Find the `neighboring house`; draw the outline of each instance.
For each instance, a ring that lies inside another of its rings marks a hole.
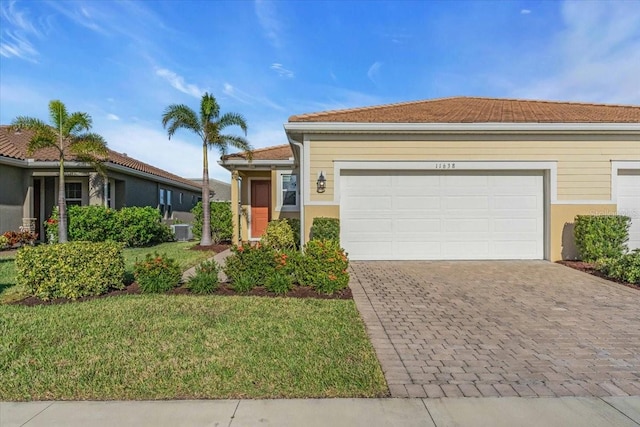
[[[209,184],[211,197],[211,201],[225,201],[227,202],[231,200],[231,186],[229,183],[214,179],[209,178]],[[202,185],[202,178],[190,178],[190,181],[194,182],[198,185]]]
[[[191,221],[190,210],[201,196],[201,186],[195,183],[117,152],[110,150],[105,164],[106,180],[88,165],[77,161],[72,157],[65,159],[65,174],[66,200],[68,205],[103,205],[118,209],[127,206],[156,206],[167,220],[171,218]],[[51,215],[53,207],[57,205],[59,166],[57,152],[53,149],[39,150],[31,156],[27,156],[27,146],[32,134],[27,131],[18,133],[10,131],[9,126],[0,126],[0,233],[17,229],[25,223],[35,223],[35,231],[44,236],[43,222]]]
[[[290,145],[257,151],[252,164],[240,155],[226,156],[220,163],[232,172],[232,203],[239,198],[236,190],[240,185],[240,199],[248,214],[249,224],[241,222],[242,240],[258,238],[266,220],[288,215],[299,216],[304,228],[302,240],[307,242],[313,218],[322,216],[341,218],[341,243],[353,260],[468,259],[568,259],[576,257],[573,235],[573,218],[579,214],[623,213],[632,217],[629,247],[640,248],[640,106],[624,106],[465,97],[458,97],[291,116],[284,126]]]

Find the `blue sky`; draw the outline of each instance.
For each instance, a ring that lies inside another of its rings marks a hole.
[[[286,143],[283,125],[291,114],[451,96],[483,96],[631,104],[640,105],[640,1],[633,1],[350,1],[20,1],[0,1],[0,123],[7,124],[17,115],[35,116],[47,120],[47,102],[60,98],[71,111],[86,111],[94,118],[94,130],[104,136],[111,148],[183,176],[201,177],[202,162],[199,141],[187,132],[180,132],[169,142],[160,121],[163,109],[171,103],[184,103],[197,110],[202,92],[209,91],[217,97],[223,111],[243,113],[249,124],[248,138],[255,148]],[[228,181],[229,174],[211,161],[211,177]]]

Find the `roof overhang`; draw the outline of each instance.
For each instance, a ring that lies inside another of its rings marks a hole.
[[[554,134],[571,133],[575,134],[584,133],[640,133],[640,123],[382,123],[342,122],[288,122],[283,125],[288,134],[320,133],[441,133],[455,134],[476,133],[545,133]]]
[[[176,187],[186,189],[192,191],[201,191],[202,187],[195,184],[191,185],[163,177],[116,164],[111,162],[104,162],[103,164],[107,170],[119,172],[129,175],[140,177],[149,180],[162,183]],[[32,169],[59,168],[59,161],[42,161],[31,159],[16,159],[3,156],[0,156],[0,164],[4,164]],[[94,169],[88,164],[83,162],[71,161],[65,161],[65,168]]]
[[[222,160],[218,161],[218,164],[229,171],[240,170],[267,170],[275,168],[283,168],[287,167],[290,168],[295,165],[294,159],[280,160],[254,160],[250,161],[245,159],[238,159],[236,160]]]

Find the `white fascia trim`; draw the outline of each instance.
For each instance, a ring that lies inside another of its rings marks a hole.
[[[592,132],[596,131],[609,132],[640,132],[640,124],[632,123],[370,123],[320,122],[289,122],[284,124],[285,131],[295,132],[393,132],[437,132],[441,133],[454,132],[460,133],[469,132]]]
[[[611,161],[611,193],[612,203],[617,204],[618,180],[619,170],[640,170],[640,161]]]
[[[217,163],[221,166],[229,170],[236,169],[234,168],[229,168],[226,166],[242,166],[250,169],[253,167],[259,167],[264,166],[268,167],[275,166],[291,166],[295,164],[293,158],[288,160],[254,160],[250,162],[246,160],[236,160],[218,161]]]
[[[550,186],[550,203],[554,204],[557,200],[557,161],[469,161],[447,160],[440,160],[438,161],[334,161],[334,200],[332,204],[339,204],[340,198],[340,178],[342,170],[411,170],[436,171],[457,171],[480,170],[490,171],[493,170],[540,170],[549,172]],[[441,165],[455,164],[455,168],[442,168]]]
[[[23,168],[28,166],[28,162],[26,161],[27,160],[10,158],[11,157],[0,156],[0,164],[4,164],[12,166],[24,167]]]

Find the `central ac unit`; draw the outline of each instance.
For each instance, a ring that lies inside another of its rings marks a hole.
[[[188,241],[193,239],[192,226],[189,224],[172,224],[171,227],[174,237],[176,241]]]

